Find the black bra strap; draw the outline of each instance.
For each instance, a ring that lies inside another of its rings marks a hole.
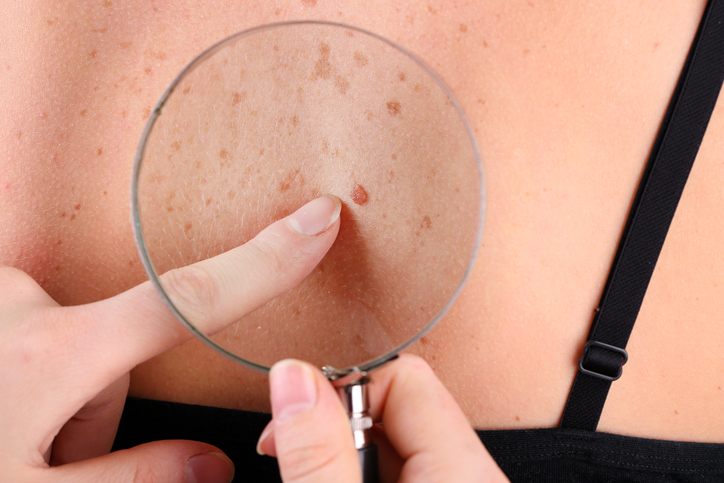
[[[562,418],[561,427],[595,431],[612,381],[621,376],[621,369],[627,358],[625,348],[632,330],[669,227],[713,110],[724,78],[724,0],[710,0],[705,10],[702,20],[656,139],[635,198],[596,314]]]

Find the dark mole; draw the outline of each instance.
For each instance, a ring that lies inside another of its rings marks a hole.
[[[350,193],[351,198],[357,205],[361,205],[365,204],[368,200],[368,195],[363,187],[359,184],[355,184],[352,189]]]
[[[74,206],[75,210],[80,210],[81,206],[80,202],[79,204],[77,204]]]
[[[423,336],[423,337],[420,338],[420,341],[422,345],[427,345],[428,343],[428,342],[427,338]]]
[[[517,415],[516,414],[515,419],[516,421],[520,421],[520,417]]]
[[[97,153],[98,156],[102,155],[103,150],[102,146],[101,148],[98,148]]]
[[[389,101],[391,102],[387,102],[387,108],[390,115],[395,116],[399,115],[401,111],[401,103],[397,101]]]

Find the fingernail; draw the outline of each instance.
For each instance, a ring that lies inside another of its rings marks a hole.
[[[272,411],[274,420],[279,422],[312,408],[317,403],[317,389],[314,375],[309,368],[299,361],[293,360],[285,360],[273,365],[270,374],[270,380]]]
[[[264,448],[267,440],[273,432],[273,424],[271,421],[265,428],[259,438],[256,448],[257,453],[263,456],[268,455]]]
[[[341,202],[336,196],[330,195],[325,195],[308,203],[291,215],[286,218],[286,223],[289,228],[298,233],[307,236],[314,236],[327,230],[339,217],[341,209]]]
[[[212,452],[197,455],[190,458],[187,462],[185,468],[185,483],[230,483],[233,479],[235,471],[233,463],[227,456],[222,453]]]

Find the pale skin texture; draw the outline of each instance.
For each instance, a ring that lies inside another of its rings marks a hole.
[[[10,22],[2,29],[0,73],[1,96],[0,262],[26,271],[61,305],[81,304],[110,297],[145,280],[134,248],[127,209],[131,161],[146,117],[167,83],[195,55],[218,39],[252,25],[287,19],[318,18],[348,22],[385,35],[417,53],[441,73],[461,101],[479,141],[487,177],[488,211],[481,253],[466,289],[442,324],[411,349],[428,360],[476,429],[550,427],[558,424],[582,348],[643,166],[702,12],[704,2],[602,2],[594,6],[577,2],[415,2],[391,4],[312,1],[258,4],[203,2],[182,6],[157,2],[46,3],[12,2],[4,7]],[[627,349],[631,355],[622,378],[612,386],[598,429],[619,434],[682,440],[724,442],[724,362],[721,358],[724,262],[723,197],[724,107],[716,108]],[[267,377],[237,367],[191,341],[183,346],[136,368],[131,377],[131,395],[256,410],[268,410]],[[349,196],[351,185],[337,195]]]

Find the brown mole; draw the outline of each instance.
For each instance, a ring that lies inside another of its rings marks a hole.
[[[358,205],[362,205],[366,203],[368,199],[368,195],[364,188],[359,184],[355,184],[352,189],[350,195],[353,201]]]

